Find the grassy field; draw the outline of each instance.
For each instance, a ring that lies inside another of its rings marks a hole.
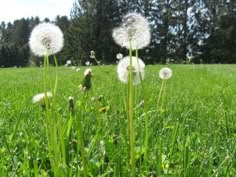
[[[236,173],[236,70],[236,65],[169,65],[173,72],[173,77],[167,81],[165,96],[162,109],[157,109],[157,101],[162,81],[158,78],[158,73],[162,65],[146,66],[143,87],[137,86],[135,92],[135,140],[136,172],[137,176],[175,176],[194,177],[205,176],[234,177]],[[84,95],[79,91],[78,86],[82,81],[84,68],[77,72],[69,67],[59,67],[57,95],[55,96],[57,117],[62,121],[63,142],[65,146],[66,163],[58,167],[58,175],[63,172],[67,176],[83,176],[81,160],[81,153],[78,149],[78,116],[82,123],[87,166],[89,176],[129,176],[129,169],[127,139],[127,115],[125,106],[127,86],[118,80],[115,66],[98,66],[93,68],[92,88]],[[43,84],[43,68],[13,68],[9,69],[0,69],[0,160],[0,176],[53,176],[50,160],[51,156],[48,149],[45,127],[45,117],[43,109],[38,104],[32,104],[32,97],[36,94],[44,91]],[[76,104],[75,112],[71,113],[68,109],[68,96],[74,96]],[[144,156],[145,125],[149,133],[147,155],[146,160]],[[53,86],[55,75],[55,68],[50,68],[50,78]]]

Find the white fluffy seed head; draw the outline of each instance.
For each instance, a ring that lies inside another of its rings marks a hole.
[[[45,23],[41,23],[34,27],[34,28],[31,33],[29,40],[29,45],[31,50],[35,55],[39,56],[52,55],[58,53],[63,47],[64,41],[63,34],[59,27],[51,23],[47,23],[43,22]]]
[[[33,103],[40,103],[42,105],[46,104],[45,103],[45,99],[46,95],[49,100],[52,96],[53,96],[51,92],[46,92],[46,94],[44,93],[40,93],[34,96],[32,100]]]
[[[84,76],[91,75],[92,75],[92,69],[89,68],[84,71]]]
[[[118,53],[116,56],[117,59],[120,60],[124,57],[123,56],[121,53]]]
[[[159,77],[164,80],[170,79],[172,76],[172,70],[170,68],[164,67],[166,68],[162,68],[159,72]]]
[[[71,60],[67,60],[66,63],[68,65],[72,64]]]
[[[70,96],[68,97],[68,101],[74,101],[74,97]]]
[[[112,35],[115,42],[122,47],[124,47],[128,49],[130,48],[130,43],[133,50],[137,49],[141,49],[149,45],[151,37],[149,23],[146,19],[146,18],[139,14],[135,13],[129,13],[123,17],[123,21],[120,27],[116,28],[113,29]]]
[[[134,57],[131,58],[132,62],[133,78],[133,84],[136,85],[140,84],[142,82],[140,81],[144,79],[144,70],[145,66],[144,62],[141,59]],[[125,57],[119,61],[117,68],[117,71],[119,80],[125,83],[128,83],[129,78],[130,66],[130,58],[131,57],[127,56]]]
[[[90,64],[89,60],[88,62],[87,60],[85,63],[86,66],[89,66]]]

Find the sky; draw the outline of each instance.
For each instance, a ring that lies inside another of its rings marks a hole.
[[[74,0],[0,0],[0,22],[4,21],[5,22],[12,22],[17,19],[25,18],[29,17],[34,17],[38,16],[42,21],[46,17],[53,21],[57,15],[64,16],[62,15],[70,16],[70,11],[73,5]]]

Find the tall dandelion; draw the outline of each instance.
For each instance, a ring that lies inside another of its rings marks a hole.
[[[51,95],[50,94],[34,96],[33,100],[44,100],[40,103],[45,103],[45,109],[46,107],[45,116],[45,122],[47,142],[49,151],[50,163],[55,177],[58,174],[63,174],[60,176],[67,176],[62,168],[66,167],[66,156],[64,138],[64,134],[62,130],[62,121],[60,116],[56,110],[58,110],[57,105],[55,99],[51,103],[52,109],[49,109],[49,103],[47,98]],[[48,86],[52,87],[51,82],[49,75],[49,56],[57,53],[62,50],[64,42],[63,34],[59,27],[51,23],[41,23],[34,27],[30,36],[29,41],[29,45],[31,50],[33,54],[37,56],[44,56],[44,94]],[[56,75],[55,82],[53,90],[53,95],[56,99],[56,93],[58,80],[57,67],[57,60],[54,55],[54,61],[56,68]]]
[[[162,83],[158,97],[157,104],[157,110],[163,111],[162,109],[164,102],[165,93],[166,85],[166,80],[170,79],[172,76],[172,70],[170,68],[166,67],[165,67],[161,69],[160,68],[159,75],[160,79],[162,79]],[[160,101],[162,97],[161,105],[160,106]]]
[[[138,54],[138,50],[143,48],[149,45],[151,39],[151,35],[150,31],[149,24],[145,17],[140,14],[136,13],[128,13],[123,17],[122,22],[120,26],[113,29],[112,36],[116,44],[126,48],[129,50],[129,56],[122,59],[118,62],[118,66],[117,70],[119,79],[123,82],[128,83],[127,106],[127,123],[128,141],[129,151],[128,158],[130,161],[130,165],[129,167],[131,171],[131,176],[136,176],[135,173],[135,130],[134,107],[135,98],[134,91],[134,85],[140,84],[144,77],[144,70],[145,64],[139,59]],[[134,58],[132,55],[132,50],[136,50],[136,55]],[[147,149],[147,145],[145,148]]]
[[[39,23],[32,31],[29,40],[29,45],[31,50],[35,55],[39,56],[52,55],[57,53],[62,50],[64,42],[63,34],[59,27],[51,23]]]
[[[133,80],[133,84],[136,85],[140,84],[142,82],[140,81],[144,79],[144,70],[145,66],[144,62],[140,59],[135,57],[132,57],[132,68]],[[125,83],[128,83],[129,78],[130,62],[130,58],[131,57],[127,56],[125,57],[119,61],[117,68],[117,71],[119,80]]]

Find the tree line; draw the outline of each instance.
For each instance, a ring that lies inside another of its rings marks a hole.
[[[74,63],[83,65],[86,61],[95,62],[90,59],[90,51],[95,51],[97,59],[106,64],[116,63],[116,53],[128,54],[126,50],[116,45],[112,38],[112,30],[119,25],[124,15],[129,12],[136,12],[140,13],[146,17],[150,23],[152,38],[150,45],[146,48],[140,51],[140,56],[145,62],[150,64],[161,63],[216,63],[236,63],[236,0],[138,0],[75,0],[72,7],[70,18],[65,16],[57,16],[53,22],[60,27],[64,34],[65,40],[64,48],[58,55],[59,64],[65,64],[68,59]],[[41,22],[38,17],[32,17],[30,18],[24,18],[16,20],[12,23],[8,23],[2,22],[0,26],[0,66],[4,67],[17,66],[40,65],[41,58],[34,57],[29,49],[28,40],[31,32],[35,25]],[[43,19],[48,23],[49,19]]]

